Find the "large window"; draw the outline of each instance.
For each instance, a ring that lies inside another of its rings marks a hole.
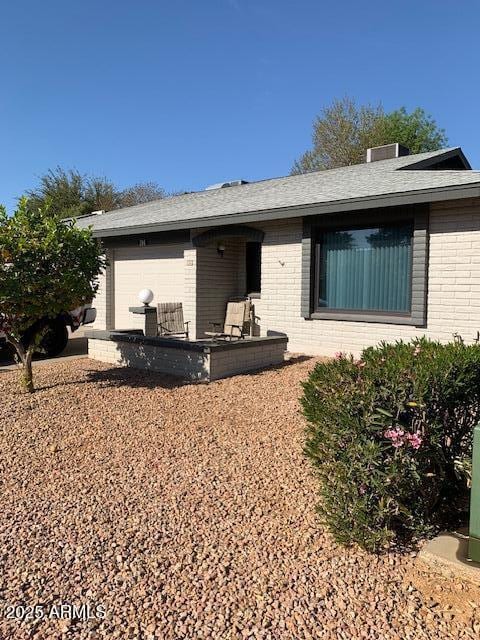
[[[411,310],[412,278],[412,251],[413,223],[358,228],[326,230],[318,234],[316,240],[316,247],[314,301],[314,310],[321,312],[334,311],[347,311],[355,313],[409,314]]]

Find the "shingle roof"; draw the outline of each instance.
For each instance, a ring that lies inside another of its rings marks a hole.
[[[385,196],[393,197],[408,194],[415,196],[431,192],[470,186],[479,188],[473,195],[480,196],[480,171],[452,169],[427,170],[428,165],[456,156],[464,157],[459,147],[454,148],[334,169],[272,179],[219,189],[186,194],[79,219],[78,224],[83,227],[91,225],[96,235],[103,236],[132,233],[137,229],[143,232],[149,227],[153,230],[174,229],[233,223],[245,219],[245,213],[251,219],[267,219],[265,214],[269,212],[268,220],[275,217],[275,211],[321,204],[324,212],[334,205],[341,206],[345,211],[352,204],[373,199],[379,200],[380,204],[369,206],[381,206]]]

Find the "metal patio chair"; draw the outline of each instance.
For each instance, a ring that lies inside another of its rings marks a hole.
[[[184,320],[182,303],[157,303],[157,312],[158,335],[163,337],[172,336],[185,336],[187,340],[189,337],[189,321],[185,322]]]
[[[225,318],[222,330],[222,323],[218,322],[210,322],[214,331],[205,332],[206,336],[219,339],[231,340],[234,339],[244,339],[248,332],[246,328],[251,321],[253,306],[250,299],[231,299],[227,304]]]

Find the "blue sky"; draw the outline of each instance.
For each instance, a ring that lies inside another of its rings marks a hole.
[[[139,181],[154,180],[169,190],[196,190],[216,181],[241,178],[252,180],[288,174],[293,161],[309,146],[313,117],[335,97],[352,96],[359,102],[382,103],[386,109],[422,106],[447,130],[451,145],[461,145],[475,167],[480,167],[479,90],[480,48],[479,44],[480,6],[475,0],[451,2],[444,0],[383,0],[322,2],[318,0],[116,0],[19,0],[2,4],[0,23],[0,147],[0,200],[11,210],[18,195],[36,184],[37,177],[51,167],[60,166],[109,177],[121,188]]]

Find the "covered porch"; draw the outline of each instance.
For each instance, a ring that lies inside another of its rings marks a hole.
[[[173,302],[182,304],[185,321],[189,322],[190,338],[202,340],[213,322],[220,323],[224,321],[227,302],[233,298],[250,298],[255,306],[260,302],[262,246],[264,231],[251,226],[239,225],[228,225],[205,230],[201,229],[181,232],[102,238],[109,265],[101,278],[100,287],[93,304],[98,311],[94,329],[123,331],[130,328],[143,329],[143,319],[128,310],[138,304],[138,292],[146,287],[154,293],[153,304]],[[259,313],[249,332],[255,337],[261,334]]]
[[[185,291],[186,305],[186,314],[195,318],[193,335],[198,339],[205,337],[205,332],[211,331],[213,322],[223,323],[227,304],[229,300],[247,297],[251,299],[253,310],[253,320],[248,328],[249,336],[260,336],[260,319],[256,312],[256,301],[260,298],[261,286],[261,255],[264,232],[259,229],[243,225],[231,225],[214,228],[197,234],[192,237],[192,252],[195,262],[195,274],[194,299],[190,301],[194,307],[189,314],[189,291]],[[190,267],[187,259],[186,270]]]
[[[226,225],[188,233],[188,238],[179,236],[129,237],[119,249],[117,239],[106,245],[110,253],[103,297],[106,301],[103,325],[87,332],[89,357],[117,365],[159,371],[189,380],[208,381],[280,364],[284,361],[288,338],[283,334],[262,336],[259,316],[255,305],[260,302],[263,230],[247,225]],[[212,331],[223,331],[229,321],[226,315],[227,308],[241,304],[245,302],[244,322],[240,336],[226,338],[212,337]],[[182,311],[181,325],[188,322],[188,333],[166,336],[159,319],[166,308]],[[139,306],[138,292],[142,289],[151,290],[144,306]]]

